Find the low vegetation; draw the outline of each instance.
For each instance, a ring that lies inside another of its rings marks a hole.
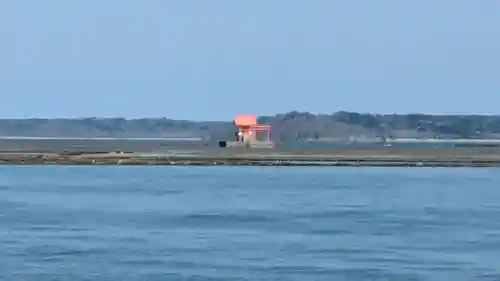
[[[259,122],[273,125],[272,135],[273,139],[284,142],[298,140],[371,140],[387,138],[448,138],[491,139],[500,138],[500,116],[472,115],[436,115],[414,114],[367,114],[343,111],[330,114],[319,115],[303,112],[293,112],[282,114],[260,117]],[[207,139],[233,138],[233,127],[231,122],[202,122],[170,119],[166,118],[150,118],[129,120],[122,118],[86,118],[82,119],[6,119],[0,120],[0,136],[44,137],[191,137],[201,137]]]

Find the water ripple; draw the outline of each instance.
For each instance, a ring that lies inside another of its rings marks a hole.
[[[263,280],[488,280],[498,280],[500,276],[498,253],[500,246],[500,174],[471,169],[454,170],[444,169],[286,169],[230,168],[201,169],[197,168],[85,167],[0,167],[0,261],[0,280]]]

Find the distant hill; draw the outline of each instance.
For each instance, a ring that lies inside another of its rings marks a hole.
[[[269,123],[273,126],[272,137],[275,141],[312,140],[329,140],[368,139],[373,140],[381,138],[441,138],[500,139],[500,116],[468,115],[385,114],[368,114],[342,111],[327,115],[316,115],[308,113],[294,111],[289,113],[260,117],[258,122]],[[86,118],[82,119],[0,119],[0,136],[48,137],[198,137],[214,140],[232,138],[233,134],[233,127],[231,122],[203,122],[179,120],[164,118],[150,118],[129,120],[121,118]]]

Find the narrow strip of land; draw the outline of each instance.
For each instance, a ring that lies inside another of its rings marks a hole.
[[[357,148],[302,149],[260,149],[208,147],[188,145],[168,145],[161,141],[151,142],[121,141],[81,142],[82,143],[38,141],[31,140],[23,142],[0,142],[0,164],[50,164],[73,165],[243,165],[270,166],[369,166],[392,167],[396,166],[405,167],[500,167],[500,148],[396,148],[386,147],[361,149]]]

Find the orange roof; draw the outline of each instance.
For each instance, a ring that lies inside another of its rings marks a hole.
[[[254,114],[237,114],[234,118],[233,123],[238,126],[252,126],[257,125],[257,116]]]

